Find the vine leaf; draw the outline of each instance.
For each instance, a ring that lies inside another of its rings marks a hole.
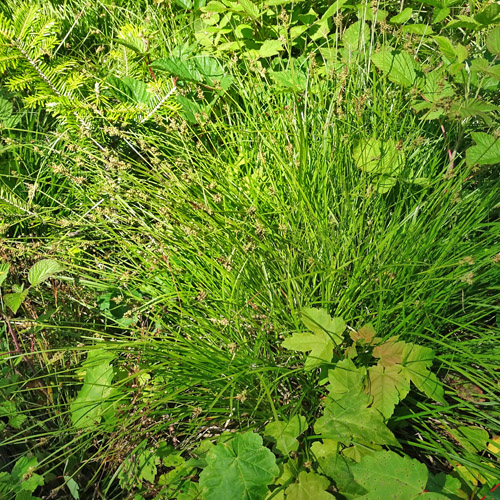
[[[345,329],[345,322],[340,318],[331,318],[329,314],[323,309],[309,308],[302,309],[302,319],[305,325],[313,333],[295,333],[284,341],[282,345],[288,349],[301,352],[306,352],[311,351],[305,362],[304,370],[311,370],[316,368],[325,362],[330,362],[332,358],[334,346],[339,344],[342,340],[342,334]]]
[[[330,383],[328,387],[331,397],[337,400],[347,395],[352,395],[361,392],[366,375],[366,368],[364,367],[357,368],[352,361],[353,360],[347,358],[337,363],[335,369],[328,372],[328,379]]]
[[[269,423],[265,428],[266,435],[271,437],[276,444],[276,448],[284,455],[288,455],[289,453],[298,449],[299,443],[296,438],[307,429],[307,421],[305,417],[300,415],[294,415],[288,422],[276,421]]]
[[[231,500],[235,498],[243,500],[259,500],[265,497],[267,487],[279,473],[273,453],[262,444],[262,439],[258,434],[251,432],[238,434],[230,441],[216,445],[207,454],[207,466],[200,475],[200,484],[206,500]]]
[[[317,441],[312,444],[311,450],[319,464],[322,472],[336,482],[336,486],[343,496],[349,500],[361,496],[368,491],[356,483],[352,471],[352,467],[356,464],[339,454],[339,446],[338,442],[334,440],[324,439],[322,443]]]
[[[444,404],[446,403],[444,396],[444,390],[442,385],[434,373],[429,370],[434,357],[434,351],[429,348],[409,343],[404,345],[403,362],[404,372],[421,392],[422,392],[428,397]]]
[[[403,358],[403,353],[405,345],[405,342],[396,340],[400,337],[396,336],[397,337],[392,337],[382,344],[377,346],[373,350],[373,356],[380,359],[379,363],[384,366],[389,367],[401,363]]]
[[[64,269],[62,265],[58,262],[52,259],[42,259],[34,264],[29,271],[28,276],[29,281],[32,286],[36,286],[40,284],[44,281],[51,277],[60,272]]]
[[[386,419],[390,418],[394,411],[395,406],[398,402],[406,397],[410,389],[410,385],[409,381],[402,371],[402,366],[396,365],[385,367],[379,364],[368,368],[369,378],[369,384],[366,391],[373,397],[372,408],[379,410]]]
[[[287,500],[308,500],[312,499],[319,500],[328,500],[336,498],[325,490],[330,486],[330,481],[325,477],[315,473],[302,471],[298,477],[298,481],[290,485],[285,492]]]
[[[109,398],[114,394],[115,388],[111,385],[114,374],[114,370],[110,363],[114,358],[114,355],[102,349],[89,351],[87,360],[82,364],[86,370],[83,387],[80,390],[76,398],[71,405],[71,419],[76,428],[81,429],[94,427],[98,423],[100,423],[102,418],[106,413],[109,408],[110,404]]]
[[[385,444],[399,447],[401,446],[395,437],[385,424],[382,416],[378,411],[373,408],[368,408],[370,401],[370,397],[362,392],[354,395],[348,394],[338,400],[327,395],[324,413],[316,422],[314,429],[317,434],[321,434],[325,438],[336,439],[346,444],[358,441],[377,444]]]
[[[435,499],[444,499],[448,497],[436,493],[424,494],[425,487],[428,479],[428,472],[425,465],[406,456],[402,457],[392,451],[379,451],[371,455],[365,456],[359,464],[355,465],[352,469],[355,480],[369,492],[359,498],[365,500],[385,500],[389,498],[396,498],[400,500],[411,500],[424,498],[428,500]]]

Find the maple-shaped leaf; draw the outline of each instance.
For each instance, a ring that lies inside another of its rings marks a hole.
[[[366,368],[364,367],[357,368],[354,364],[351,359],[344,359],[336,364],[335,369],[329,370],[328,377],[330,384],[328,387],[331,397],[335,399],[339,399],[347,394],[353,394],[361,392],[366,375]]]
[[[323,439],[323,442],[314,442],[310,448],[315,457],[320,467],[321,472],[334,480],[337,488],[347,500],[359,497],[368,491],[356,483],[351,469],[355,464],[350,460],[345,458],[339,452],[340,446],[336,440]]]
[[[333,495],[325,491],[330,485],[330,481],[325,477],[315,473],[302,471],[299,475],[296,483],[291,484],[286,490],[285,492],[287,500],[309,500],[313,499],[318,500],[331,500],[335,498]]]
[[[376,444],[383,444],[401,446],[384,422],[382,415],[373,408],[369,408],[370,397],[362,392],[354,395],[347,394],[342,398],[337,400],[327,395],[324,415],[317,420],[314,429],[317,434],[321,434],[323,438],[336,439],[347,445],[358,441]]]
[[[340,317],[332,318],[325,309],[313,308],[303,308],[301,311],[301,318],[305,326],[312,332],[316,334],[325,333],[331,338],[335,345],[339,345],[343,339],[342,335],[346,327],[344,320]]]
[[[373,349],[373,356],[380,359],[379,363],[387,367],[397,364],[402,363],[404,348],[406,344],[402,341],[396,341],[400,337],[396,336],[390,338],[384,343],[377,346]]]
[[[370,345],[375,338],[376,332],[372,324],[368,323],[362,327],[357,331],[353,331],[349,332],[349,335],[354,342],[359,342],[364,343]]]
[[[446,403],[444,396],[444,388],[434,373],[429,370],[432,364],[434,357],[434,352],[432,349],[414,344],[408,343],[404,346],[402,366],[404,366],[403,373],[410,378],[416,387],[428,397],[444,404]]]
[[[207,465],[201,473],[199,483],[203,492],[203,497],[207,500],[221,500],[237,498],[243,500],[259,500],[265,497],[267,490],[267,485],[271,484],[279,472],[275,457],[269,449],[263,446],[262,438],[258,434],[251,432],[236,434],[234,438],[224,443],[217,444],[206,454]]]
[[[276,444],[276,448],[283,454],[287,456],[290,452],[298,450],[299,443],[296,438],[306,430],[307,430],[307,420],[305,417],[298,415],[294,415],[288,422],[276,421],[267,424],[265,428],[265,434],[271,437]]]
[[[334,345],[331,339],[324,332],[315,334],[309,333],[295,333],[290,337],[283,341],[282,346],[288,349],[301,352],[306,352],[311,351],[306,360],[303,368],[308,371],[318,367],[322,364],[331,362],[333,354]]]
[[[392,451],[378,451],[372,455],[366,456],[356,465],[352,469],[355,480],[369,492],[358,498],[364,500],[386,500],[390,498],[401,500],[428,499],[446,499],[446,496],[435,493],[424,493],[428,477],[428,472],[425,465],[406,456],[402,457]]]
[[[379,364],[368,368],[369,379],[369,383],[367,387],[367,393],[373,397],[372,408],[378,409],[387,420],[394,412],[395,405],[407,395],[410,389],[410,384],[408,378],[403,374],[401,365],[395,365],[386,367]]]

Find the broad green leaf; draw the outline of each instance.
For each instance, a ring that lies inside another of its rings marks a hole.
[[[457,58],[457,55],[453,46],[452,42],[447,38],[443,36],[434,36],[433,38],[439,47],[440,51],[445,57],[451,61]]]
[[[307,85],[307,77],[301,70],[297,69],[296,70],[270,71],[269,73],[271,77],[278,86],[290,91],[295,92],[301,92],[305,90]]]
[[[333,370],[329,370],[328,377],[330,383],[328,387],[331,397],[337,400],[347,395],[353,395],[361,392],[362,391],[366,375],[366,368],[364,367],[357,368],[350,359],[345,359],[338,362]]]
[[[288,349],[301,352],[306,352],[311,351],[305,362],[304,369],[308,371],[318,367],[322,364],[331,362],[333,354],[334,344],[328,335],[322,332],[317,334],[305,333],[295,333],[290,337],[283,341],[282,346]]]
[[[343,398],[336,401],[331,396],[327,396],[326,403],[323,416],[317,420],[314,429],[317,434],[321,434],[325,438],[332,439],[336,439],[345,444],[350,444],[357,441],[363,441],[368,443],[394,445],[400,447],[399,443],[383,421],[382,415],[376,410],[368,407],[371,399],[365,394],[361,393],[353,395],[347,395]]]
[[[352,468],[355,464],[350,460],[347,459],[339,453],[340,447],[337,441],[325,439],[321,442],[314,442],[310,448],[315,457],[320,467],[321,472],[331,478],[335,482],[337,489],[341,492],[343,496],[349,500],[357,497],[366,493],[367,491],[355,482],[352,472]]]
[[[407,375],[416,387],[428,397],[442,403],[446,403],[444,396],[444,390],[442,385],[433,372],[429,371],[434,357],[434,352],[429,348],[409,343],[404,345],[403,360],[403,374]]]
[[[119,77],[111,76],[106,80],[111,87],[110,90],[114,95],[118,99],[125,102],[129,102],[137,104],[142,104],[146,103],[150,100],[151,96],[148,91],[146,83],[129,77],[117,78]]]
[[[329,7],[322,16],[321,21],[325,21],[331,17],[335,16],[337,13],[346,2],[347,4],[347,0],[336,0],[333,4],[329,6]]]
[[[13,108],[12,104],[9,100],[1,98],[0,99],[0,122],[4,123],[10,119],[12,115]]]
[[[19,412],[19,410],[16,405],[13,401],[6,400],[2,403],[0,403],[0,417],[8,419],[8,425],[15,429],[20,429],[27,418],[27,415]]]
[[[496,55],[500,54],[500,26],[496,26],[490,33],[487,38],[486,42],[486,46],[489,52]]]
[[[412,8],[408,7],[407,7],[400,13],[390,18],[389,21],[392,24],[402,24],[408,21],[410,18],[412,14]]]
[[[279,40],[265,40],[258,51],[259,57],[264,57],[264,58],[273,56],[278,55],[281,50],[283,50],[283,43]]]
[[[427,483],[425,489],[430,492],[446,494],[447,495],[454,500],[459,498],[457,496],[461,486],[460,480],[448,474],[440,473],[436,475],[429,474],[429,478]]]
[[[296,351],[303,352],[311,351],[305,362],[305,370],[311,370],[316,368],[325,362],[330,362],[332,358],[334,346],[342,341],[341,335],[345,328],[345,324],[341,318],[331,318],[325,310],[312,308],[304,308],[302,311],[302,319],[304,323],[313,333],[296,333],[286,339],[282,344],[285,348]]]
[[[330,500],[335,498],[333,495],[325,491],[330,485],[330,481],[325,477],[315,473],[302,471],[299,475],[296,483],[291,484],[285,491],[286,499],[289,500]]]
[[[214,447],[207,454],[207,465],[201,473],[199,481],[205,500],[231,500],[237,498],[243,500],[260,500],[265,496],[268,485],[280,474],[275,457],[270,450],[263,446],[262,439],[258,434],[251,432],[236,434],[235,438]]]
[[[367,391],[373,398],[372,408],[378,409],[387,420],[391,417],[398,402],[406,397],[410,389],[410,385],[409,381],[402,372],[401,366],[396,365],[385,367],[379,364],[368,368],[369,380]]]
[[[114,395],[115,391],[112,385],[112,381],[114,374],[114,370],[110,363],[114,359],[114,355],[102,349],[97,349],[88,352],[87,360],[82,364],[86,371],[83,387],[80,390],[76,398],[71,405],[71,419],[76,428],[81,429],[89,429],[100,423],[111,403],[110,398]]]
[[[422,36],[427,36],[433,34],[433,30],[431,26],[426,24],[418,23],[416,24],[408,24],[402,27],[401,29],[402,33],[406,34],[410,33],[415,34]]]
[[[203,81],[203,76],[198,68],[193,61],[184,57],[177,57],[173,56],[167,58],[159,59],[153,62],[151,66],[153,69],[157,69],[161,71],[165,71],[172,75],[177,77],[185,81],[189,81],[199,83]]]
[[[357,51],[363,46],[367,44],[370,40],[370,30],[367,24],[361,21],[357,21],[350,25],[345,31],[342,37],[343,47],[349,52]]]
[[[434,10],[433,14],[432,23],[437,23],[435,24],[442,22],[450,13],[450,8],[446,7],[440,8],[439,7]]]
[[[0,286],[1,286],[7,277],[9,272],[10,266],[8,262],[1,262],[0,265]]]
[[[428,472],[425,465],[406,456],[402,457],[392,451],[379,451],[371,455],[365,456],[358,464],[352,467],[353,474],[356,481],[369,492],[359,498],[365,500],[386,500],[390,498],[401,500],[412,500],[424,493],[428,477]]]
[[[406,87],[410,87],[417,83],[418,77],[417,73],[420,69],[414,58],[409,53],[396,51],[389,47],[386,47],[372,55],[372,63],[380,70],[393,82]]]
[[[394,140],[390,138],[384,141],[372,137],[368,139],[359,141],[355,145],[353,151],[353,156],[357,167],[368,173],[389,176],[397,176],[403,167],[405,158],[404,151],[398,149]]]
[[[16,314],[19,308],[28,294],[29,290],[24,290],[26,291],[6,294],[3,297],[5,304],[11,309],[14,314]]]
[[[487,447],[489,436],[488,432],[484,429],[477,427],[460,426],[456,429],[452,429],[449,431],[460,443],[466,450],[475,453],[482,453]]]
[[[489,25],[500,21],[500,4],[496,3],[492,3],[487,5],[483,10],[474,16],[474,19],[478,22],[483,25]]]
[[[70,493],[75,500],[79,500],[80,496],[79,495],[79,486],[78,484],[72,477],[68,476],[64,476],[65,483],[67,488],[69,489]]]
[[[228,9],[228,7],[221,2],[219,1],[211,0],[205,7],[201,7],[200,11],[208,13],[213,12],[222,13],[226,13]]]
[[[343,332],[345,331],[346,325],[343,319],[339,317],[333,318],[329,315],[327,311],[323,309],[305,307],[301,311],[301,319],[305,326],[312,332],[316,334],[321,333],[327,333],[337,346],[343,341]]]
[[[307,421],[305,417],[298,415],[294,415],[288,422],[278,421],[274,421],[266,425],[265,430],[265,435],[270,436],[276,444],[276,447],[282,454],[287,455],[291,452],[297,450],[299,446],[299,442],[296,438],[307,429]]]
[[[18,459],[11,472],[11,479],[13,484],[20,484],[19,489],[22,491],[33,492],[38,487],[44,485],[44,478],[34,472],[38,466],[38,462],[36,457],[29,457],[25,455]]]
[[[438,68],[426,74],[423,84],[420,88],[421,89],[423,98],[431,103],[437,102],[444,98],[453,96],[454,92],[453,88],[446,79],[443,68]]]
[[[260,14],[258,7],[250,0],[238,0],[238,4],[242,7],[244,12],[250,16],[254,18],[258,18]]]
[[[32,286],[36,286],[40,284],[51,277],[61,272],[64,268],[60,263],[52,259],[44,259],[37,262],[33,265],[29,271],[28,276],[29,281]]]
[[[470,67],[471,72],[480,72],[492,77],[497,80],[500,80],[500,64],[495,64],[497,65],[491,64],[488,60],[481,58],[476,58],[471,62]]]
[[[377,449],[382,449],[382,446],[359,442],[343,449],[342,454],[343,456],[352,460],[359,463],[364,456],[373,454]]]
[[[492,122],[490,115],[493,111],[497,111],[498,107],[496,105],[477,99],[469,99],[467,100],[457,100],[453,102],[450,111],[456,115],[460,116],[461,118],[474,117],[479,117],[483,119],[486,124],[490,125]]]
[[[468,166],[479,165],[486,165],[500,163],[500,138],[483,132],[473,132],[471,135],[476,144],[476,145],[469,148],[466,153],[466,161]]]

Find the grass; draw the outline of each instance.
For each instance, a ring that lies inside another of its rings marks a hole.
[[[69,134],[43,111],[28,111],[2,150],[9,166],[2,171],[2,180],[24,203],[7,215],[2,252],[20,279],[31,262],[46,254],[65,262],[69,272],[31,298],[19,318],[11,319],[32,362],[17,354],[4,357],[2,363],[15,375],[6,386],[14,389],[20,411],[29,418],[21,429],[4,431],[2,459],[6,466],[26,451],[37,454],[46,471],[48,488],[58,488],[66,469],[77,478],[82,492],[99,491],[102,498],[124,498],[117,482],[117,468],[138,445],[165,439],[179,447],[192,448],[201,438],[230,429],[261,429],[274,417],[287,417],[299,411],[310,419],[317,417],[321,394],[317,389],[318,375],[301,371],[301,358],[280,347],[282,340],[302,328],[298,314],[303,306],[323,307],[356,329],[370,320],[384,339],[394,335],[435,349],[437,374],[446,386],[448,406],[440,406],[414,393],[398,409],[392,425],[405,450],[437,471],[449,471],[452,460],[497,475],[477,455],[467,455],[448,434],[449,425],[462,424],[484,427],[491,435],[500,434],[498,376],[500,359],[497,317],[499,309],[499,181],[492,168],[478,171],[465,164],[461,125],[451,125],[444,136],[440,124],[420,120],[409,106],[407,94],[366,63],[368,56],[328,79],[319,78],[313,65],[307,66],[308,86],[300,96],[280,91],[269,75],[260,76],[246,59],[225,65],[233,77],[233,87],[220,98],[211,115],[191,124],[176,114],[147,125],[122,126],[104,122],[91,141]],[[74,433],[70,425],[70,404],[81,384],[80,364],[91,347],[105,346],[115,356],[117,413],[112,431],[104,420],[97,430]],[[109,40],[125,22],[140,23],[143,11],[138,4],[87,6],[81,22],[71,29],[75,13],[83,8],[70,2],[59,8],[53,2],[46,7],[62,19],[72,46],[70,52],[94,70],[102,57],[94,52],[102,39]],[[396,186],[386,194],[377,193],[371,176],[357,167],[352,156],[353,143],[373,137],[398,142],[407,157]],[[154,51],[160,54],[192,39],[191,15],[172,19],[169,6],[146,5],[156,37]],[[102,71],[115,71],[124,61],[115,56]],[[446,150],[458,142],[453,169]],[[11,351],[6,327],[2,350]],[[459,386],[481,395],[464,395]]]

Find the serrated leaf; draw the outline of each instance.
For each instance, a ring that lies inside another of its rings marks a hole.
[[[330,383],[328,387],[331,397],[338,400],[348,394],[353,395],[362,391],[363,386],[366,375],[366,368],[364,367],[357,368],[354,364],[351,359],[344,359],[336,364],[335,369],[328,371],[328,378]]]
[[[316,334],[319,333],[324,333],[328,334],[335,344],[339,345],[343,339],[342,335],[346,327],[344,320],[340,317],[332,318],[326,310],[322,309],[305,307],[301,311],[301,319],[305,326],[312,332]]]
[[[26,291],[6,294],[3,297],[5,304],[11,309],[14,314],[16,314],[19,308],[28,294],[29,290],[24,290]]]
[[[267,424],[265,428],[265,434],[271,437],[276,444],[276,447],[282,454],[287,455],[291,452],[297,450],[299,446],[299,442],[296,438],[301,434],[307,430],[307,420],[305,417],[298,415],[294,415],[288,422],[276,421]]]
[[[391,81],[404,87],[410,87],[417,83],[418,77],[417,73],[420,69],[414,58],[409,53],[405,52],[396,51],[389,47],[372,54],[372,61],[376,67],[384,73]]]
[[[27,418],[27,415],[20,413],[16,405],[13,401],[7,400],[0,404],[0,417],[7,418],[8,420],[8,425],[15,429],[21,429],[22,425]]]
[[[0,286],[1,286],[7,277],[9,272],[10,266],[8,262],[1,262],[0,265]]]
[[[450,8],[446,7],[441,8],[437,7],[434,11],[433,14],[432,23],[439,23],[443,21],[450,13]]]
[[[61,272],[64,268],[60,263],[52,259],[44,259],[35,263],[31,268],[28,273],[28,280],[32,286],[36,286],[40,284],[51,277]]]
[[[270,71],[269,73],[271,77],[278,86],[290,91],[295,92],[301,92],[306,89],[307,83],[307,76],[300,70],[298,69],[294,71],[289,70],[277,71]]]
[[[452,42],[448,38],[441,36],[434,36],[433,38],[439,47],[440,51],[445,57],[451,61],[457,58],[457,55],[454,48]]]
[[[414,344],[408,343],[404,345],[403,359],[402,364],[404,368],[403,373],[407,375],[416,387],[428,397],[444,404],[446,402],[444,398],[444,390],[442,385],[433,372],[429,371],[434,357],[434,353],[432,349]]]
[[[368,407],[370,399],[366,394],[361,393],[353,395],[347,395],[343,398],[338,400],[333,399],[331,396],[327,396],[326,403],[323,416],[318,419],[314,427],[315,432],[328,439],[336,439],[345,444],[350,444],[357,441],[363,441],[368,443],[394,445],[400,447],[399,443],[383,421],[382,415],[376,410]]]
[[[410,33],[415,34],[422,36],[427,36],[433,34],[434,31],[430,25],[421,23],[416,23],[414,24],[407,24],[401,28],[402,33],[406,34]]]
[[[486,165],[500,163],[500,138],[483,132],[472,132],[472,137],[476,143],[476,145],[469,148],[466,153],[466,161],[468,166],[479,165]]]
[[[251,432],[236,434],[234,438],[225,443],[219,444],[211,449],[207,455],[207,467],[201,472],[199,482],[206,500],[229,500],[237,498],[243,500],[260,500],[266,495],[267,487],[279,473],[275,457],[270,450],[263,446],[262,439],[258,434]]]
[[[334,345],[330,337],[323,333],[314,334],[308,333],[295,333],[291,336],[283,341],[282,346],[288,349],[301,352],[306,352],[311,351],[305,361],[304,368],[307,371],[314,369],[321,365],[321,364],[331,362],[333,354]]]
[[[491,31],[487,38],[486,43],[487,50],[492,54],[500,54],[500,26],[497,26]]]
[[[412,14],[412,8],[408,7],[407,7],[400,13],[390,18],[389,21],[392,24],[402,24],[409,20]]]
[[[349,26],[345,31],[342,37],[342,42],[345,49],[349,52],[353,52],[358,50],[365,45],[370,41],[370,30],[367,24],[360,21],[356,21]]]
[[[483,25],[487,25],[495,23],[499,21],[500,9],[500,5],[496,3],[492,3],[487,5],[481,12],[477,13],[474,17],[475,21],[476,21]]]
[[[5,99],[1,98],[0,99],[0,122],[4,123],[9,120],[9,119],[12,115],[12,113],[13,107],[11,102]]]
[[[355,480],[369,492],[359,498],[365,500],[386,500],[391,497],[400,500],[411,500],[424,493],[428,477],[428,472],[425,465],[406,456],[402,457],[392,451],[379,451],[371,455],[365,456],[358,464],[352,467],[352,470]]]
[[[372,137],[364,140],[357,141],[353,150],[353,157],[358,168],[368,173],[384,176],[396,176],[402,169],[404,162],[404,152],[396,147],[396,142],[390,138],[384,141]]]
[[[365,344],[371,344],[376,334],[376,332],[372,324],[370,323],[365,325],[355,332],[351,331],[349,333],[350,338],[355,342],[361,342]]]
[[[289,500],[309,500],[313,499],[318,500],[330,500],[336,498],[325,490],[330,486],[330,481],[325,477],[315,473],[302,471],[299,475],[296,483],[291,484],[285,491],[286,499]]]
[[[281,50],[283,50],[283,43],[279,40],[266,40],[259,49],[258,52],[259,57],[264,57],[264,58],[273,56],[278,55]]]
[[[88,428],[93,428],[97,424],[101,422],[102,418],[110,406],[110,398],[114,395],[115,391],[112,385],[112,381],[114,374],[114,370],[110,363],[114,359],[114,355],[109,352],[102,349],[97,349],[88,352],[87,360],[82,364],[86,371],[83,387],[80,390],[77,396],[71,405],[71,419],[76,428],[81,429]]]
[[[320,467],[321,472],[334,480],[337,488],[346,499],[350,500],[366,493],[366,490],[355,482],[352,472],[352,468],[355,464],[350,460],[347,459],[339,453],[340,447],[337,441],[325,439],[321,442],[314,442],[310,448],[315,457]]]
[[[44,477],[33,472],[38,466],[38,462],[36,457],[23,456],[18,459],[11,472],[11,480],[13,484],[19,484],[19,491],[26,491],[32,493],[38,486],[42,486],[44,483]]]
[[[401,366],[397,365],[386,367],[379,365],[368,368],[369,380],[367,391],[373,398],[372,408],[378,409],[387,420],[391,417],[398,402],[406,397],[410,389],[410,385],[409,381],[402,372]]]
[[[429,478],[425,488],[427,491],[432,492],[444,494],[448,495],[448,497],[454,500],[458,500],[457,496],[461,486],[460,480],[448,474],[440,473],[436,475],[429,474]]]

